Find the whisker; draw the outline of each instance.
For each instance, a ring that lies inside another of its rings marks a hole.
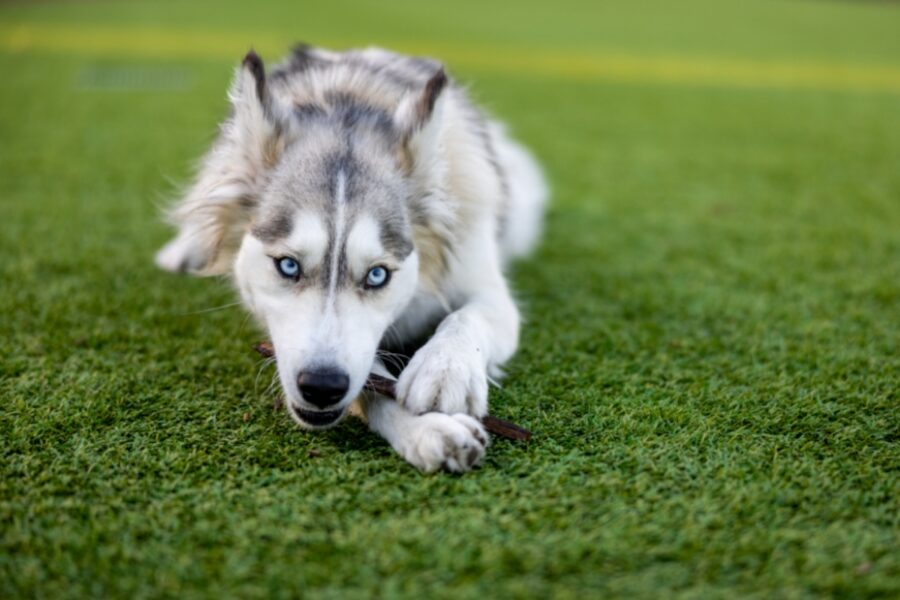
[[[275,392],[280,383],[277,372],[274,372],[272,378],[272,379],[269,385],[266,390],[265,394],[271,394]]]
[[[388,326],[384,334],[389,337],[389,342],[393,344],[399,344],[401,340],[401,337],[398,332],[396,327],[392,324]]]
[[[405,365],[409,360],[408,356],[398,353],[391,352],[386,350],[379,349],[376,353],[377,358],[381,359],[385,363],[399,371],[403,369]]]
[[[251,318],[251,313],[247,312],[241,322],[238,329],[238,333],[241,334],[245,331],[244,330]]]
[[[184,313],[182,313],[178,316],[191,316],[195,315],[208,313],[233,307],[238,306],[242,303],[239,301],[237,302],[231,303],[220,306]]]
[[[261,360],[254,382],[254,395],[259,396],[259,379],[263,373],[264,369],[276,363],[274,357],[272,358],[266,358]],[[267,388],[266,393],[269,391]]]

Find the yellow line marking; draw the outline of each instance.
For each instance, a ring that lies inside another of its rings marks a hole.
[[[417,43],[408,41],[392,45],[400,51],[438,56],[452,67],[491,73],[502,72],[541,78],[556,78],[565,80],[692,84],[736,87],[797,88],[900,93],[900,66],[778,60],[719,59],[702,57],[652,56],[619,53],[563,52],[551,50],[467,45],[463,47],[438,43]],[[251,42],[265,55],[279,58],[292,41],[268,34],[254,35],[220,32],[191,32],[143,28],[79,27],[42,24],[22,24],[17,26],[0,26],[0,50],[10,53],[46,52],[113,58],[195,59],[200,58],[232,60],[236,63]],[[332,39],[334,48],[349,45]]]

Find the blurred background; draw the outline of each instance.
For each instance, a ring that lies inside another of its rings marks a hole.
[[[7,224],[52,206],[62,220],[97,216],[95,211],[135,211],[141,229],[155,203],[166,202],[176,193],[166,182],[184,183],[191,162],[205,149],[226,108],[224,94],[233,67],[250,46],[271,63],[297,41],[337,48],[376,45],[440,58],[486,108],[509,121],[515,132],[536,149],[555,184],[555,207],[577,206],[580,212],[638,210],[648,218],[715,206],[722,215],[766,218],[773,211],[828,219],[824,206],[850,210],[840,186],[875,188],[895,163],[885,146],[894,142],[897,96],[900,91],[900,14],[894,3],[822,1],[703,2],[524,2],[511,7],[499,2],[340,2],[69,1],[6,2],[0,9],[0,50],[6,79],[2,93],[3,159]],[[853,205],[855,218],[870,216],[858,202],[876,202],[865,192]],[[159,239],[151,225],[152,235],[141,234],[152,246]],[[765,190],[779,176],[785,186]],[[105,193],[119,197],[115,203],[100,200]],[[36,202],[12,202],[26,194]]]
[[[302,588],[341,598],[351,588],[378,593],[577,595],[599,590],[639,597],[670,589],[697,596],[761,593],[858,595],[898,594],[900,312],[900,5],[893,2],[821,0],[455,1],[36,1],[0,3],[0,336],[8,347],[0,362],[0,507],[2,596],[212,594],[219,589],[272,598]],[[505,121],[544,163],[553,189],[544,245],[510,274],[528,319],[505,385],[491,393],[496,412],[538,432],[531,447],[495,443],[485,470],[470,478],[419,478],[358,423],[318,437],[300,435],[264,396],[269,378],[247,348],[259,336],[237,305],[229,282],[178,278],[155,271],[151,256],[170,234],[158,215],[184,185],[227,111],[225,93],[234,68],[251,46],[271,65],[296,41],[335,48],[375,45],[439,58],[485,108]]]

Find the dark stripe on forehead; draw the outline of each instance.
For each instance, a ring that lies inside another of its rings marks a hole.
[[[329,289],[331,280],[331,267],[333,260],[334,253],[336,250],[336,223],[333,215],[329,215],[327,222],[328,237],[328,241],[324,255],[320,267],[320,272],[322,280],[321,284],[325,289]]]
[[[359,127],[368,126],[384,134],[392,134],[394,129],[394,123],[392,115],[384,109],[366,103],[351,93],[332,91],[325,94],[324,98],[330,109],[333,116],[343,128],[351,131],[346,132],[352,135],[352,130]]]
[[[385,109],[366,103],[352,94],[345,92],[330,91],[325,93],[323,103],[308,103],[296,104],[293,109],[294,117],[301,122],[308,122],[313,121],[327,123],[341,131],[348,142],[354,138],[357,133],[363,130],[373,131],[385,138],[388,143],[392,143],[399,139],[399,134],[396,130],[392,114]]]
[[[342,176],[344,185],[342,200],[346,203],[352,201],[352,191],[355,180],[363,167],[359,161],[354,157],[351,148],[347,147],[330,154],[324,158],[324,181],[329,199],[336,203],[338,199],[338,181]]]
[[[338,257],[338,263],[337,268],[335,289],[341,289],[347,287],[349,283],[347,275],[349,270],[346,249],[347,231],[345,230],[342,240],[340,240],[340,253]]]

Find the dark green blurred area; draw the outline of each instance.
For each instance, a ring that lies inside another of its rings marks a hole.
[[[896,597],[900,592],[900,88],[900,5],[880,1],[512,3],[74,2],[3,3],[0,12],[0,332],[8,350],[0,361],[0,597],[745,597]],[[358,422],[321,435],[303,434],[271,406],[270,377],[249,349],[259,334],[243,315],[227,282],[178,278],[154,270],[151,255],[169,236],[158,210],[176,196],[227,110],[225,92],[233,67],[252,44],[271,62],[296,40],[338,47],[375,44],[438,57],[541,158],[554,188],[544,245],[510,275],[527,317],[520,348],[502,388],[492,391],[493,412],[536,431],[528,446],[495,440],[483,470],[463,477],[418,475]]]

